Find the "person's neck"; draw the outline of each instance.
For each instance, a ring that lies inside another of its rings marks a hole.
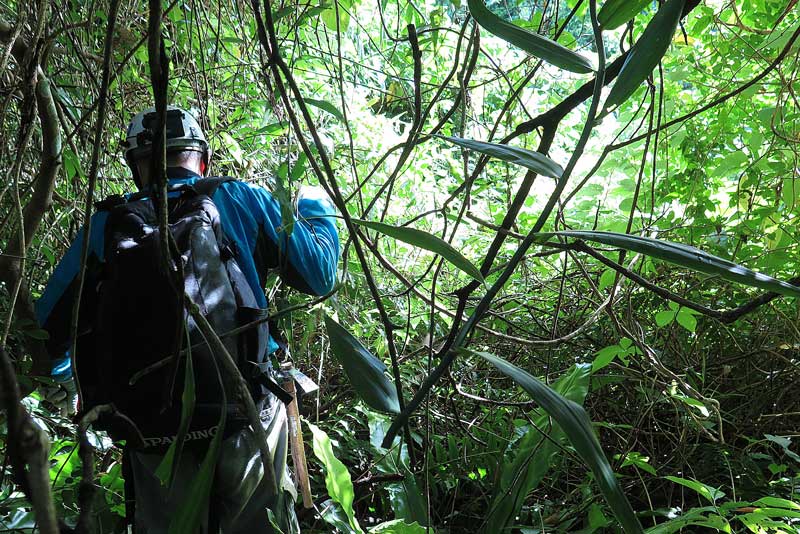
[[[174,167],[167,167],[166,171],[167,179],[185,178],[198,177],[202,177],[198,169],[190,169],[180,166],[176,166]],[[140,190],[145,190],[151,186],[151,181],[142,177]]]

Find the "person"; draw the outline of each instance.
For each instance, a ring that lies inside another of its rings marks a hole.
[[[336,281],[339,246],[332,203],[320,188],[301,187],[296,202],[296,218],[289,233],[278,201],[264,188],[233,180],[220,182],[212,196],[222,231],[261,311],[268,305],[264,289],[268,272],[274,268],[288,285],[308,294],[323,295],[333,290]],[[225,533],[273,533],[266,511],[270,508],[283,532],[300,532],[293,507],[296,493],[287,471],[287,419],[285,405],[273,395],[267,395],[260,403],[262,425],[267,434],[280,494],[276,495],[266,485],[255,432],[248,426],[224,438],[216,466],[210,500],[213,512],[202,519],[202,532],[213,532],[219,527]],[[131,450],[126,446],[124,457],[125,471],[131,479],[134,498],[132,519],[134,533],[167,533],[172,516],[189,493],[206,451],[185,446],[171,486],[167,489],[155,474],[165,451]],[[81,346],[74,360],[69,353],[72,308],[77,285],[83,236],[81,231],[56,268],[36,306],[39,322],[49,335],[48,350],[53,360],[52,375],[56,381],[71,384],[75,364],[81,369]],[[208,169],[210,150],[201,126],[189,112],[173,106],[167,106],[167,177],[170,188],[199,186]],[[141,195],[148,192],[151,185],[152,126],[155,122],[155,110],[151,108],[136,115],[128,126],[125,147],[125,158]],[[100,210],[91,217],[90,238],[84,293],[90,294],[100,280],[107,251],[109,210]],[[87,295],[82,295],[79,338],[97,326]],[[259,355],[261,361],[279,348],[271,332],[265,355]],[[163,303],[150,303],[154,314]],[[135,346],[141,339],[125,340]]]

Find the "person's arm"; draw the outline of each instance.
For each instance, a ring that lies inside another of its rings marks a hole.
[[[336,282],[339,253],[338,234],[334,218],[335,209],[331,202],[314,188],[304,188],[297,197],[297,218],[284,226],[278,201],[265,189],[240,182],[229,182],[222,186],[228,194],[220,206],[215,195],[215,202],[226,211],[229,227],[225,230],[239,236],[247,236],[249,248],[253,253],[260,280],[263,284],[266,269],[279,267],[281,276],[290,286],[309,294],[323,295],[332,290]],[[256,236],[250,228],[252,224],[257,227]],[[291,226],[291,234],[287,237],[286,226]]]
[[[68,353],[70,342],[73,303],[78,284],[78,278],[83,241],[83,229],[81,229],[77,237],[61,260],[51,276],[42,295],[35,303],[36,314],[40,326],[48,333],[47,348],[52,360],[52,377],[58,381],[66,381],[72,378],[72,370]],[[108,212],[99,212],[92,217],[89,253],[87,265],[87,277],[83,289],[91,288],[93,276],[102,261],[104,244],[104,228]],[[79,330],[85,329],[93,318],[81,312]]]

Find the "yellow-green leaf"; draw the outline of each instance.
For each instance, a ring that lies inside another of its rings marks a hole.
[[[350,527],[355,531],[363,534],[363,531],[359,525],[353,510],[354,490],[350,475],[345,465],[335,456],[330,438],[325,432],[315,425],[306,421],[306,423],[312,432],[312,443],[315,456],[321,461],[325,468],[325,482],[328,493],[333,500],[339,503],[347,517]]]

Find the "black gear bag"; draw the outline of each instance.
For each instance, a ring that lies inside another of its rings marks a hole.
[[[154,203],[144,192],[127,197],[111,197],[98,204],[98,210],[109,212],[105,227],[105,261],[99,285],[95,288],[96,310],[92,331],[80,337],[74,364],[80,388],[82,414],[101,404],[113,404],[116,413],[100,419],[94,426],[135,448],[164,449],[175,439],[180,421],[186,352],[191,352],[197,397],[186,443],[210,439],[216,432],[221,410],[227,410],[226,436],[248,424],[232,378],[226,375],[177,294],[174,273],[167,273],[161,251],[159,226]],[[218,334],[247,381],[257,406],[271,392],[280,396],[282,390],[274,382],[266,355],[269,327],[266,321],[233,336],[225,333],[265,317],[267,312],[259,307],[252,290],[235,259],[235,253],[223,235],[218,211],[212,200],[216,188],[232,178],[211,178],[170,189],[168,223],[182,263],[183,287],[178,287],[196,304]],[[177,365],[163,364],[180,350],[183,355]],[[223,405],[223,387],[228,403]]]

